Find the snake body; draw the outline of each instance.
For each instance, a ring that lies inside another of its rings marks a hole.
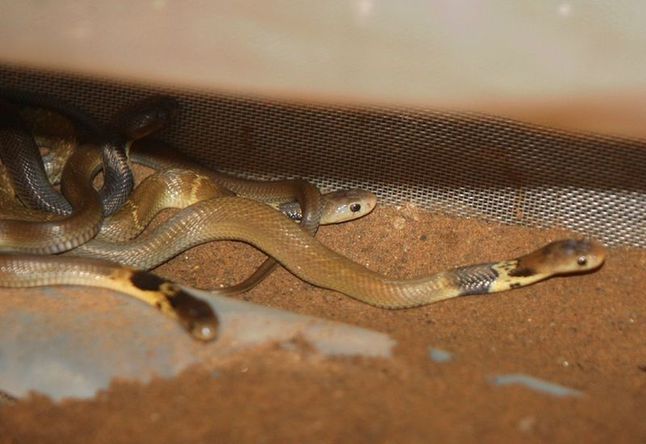
[[[218,320],[209,305],[180,289],[176,284],[162,279],[152,274],[139,271],[106,261],[70,257],[64,259],[53,256],[5,253],[0,255],[0,286],[12,288],[54,285],[88,285],[116,290],[141,300],[155,307],[168,316],[179,321],[195,338],[206,341],[214,339],[217,331]],[[64,194],[72,204],[74,210],[71,215],[57,220],[45,222],[8,220],[0,221],[0,233],[4,228],[14,233],[19,232],[25,237],[14,244],[0,236],[0,243],[6,251],[46,253],[61,251],[58,246],[62,244],[64,249],[71,249],[70,238],[74,242],[83,243],[96,235],[102,219],[101,200],[90,180],[101,166],[101,155],[97,149],[88,148],[74,151],[63,171],[62,185]],[[41,240],[42,233],[47,233],[48,237]],[[22,232],[17,225],[22,225]]]
[[[129,195],[134,183],[127,158],[127,146],[131,141],[158,131],[169,124],[177,110],[178,104],[173,98],[166,96],[152,96],[135,103],[118,112],[106,129],[99,127],[93,119],[70,105],[59,103],[45,95],[33,94],[16,91],[0,91],[0,95],[17,101],[22,104],[37,106],[40,110],[44,108],[54,108],[57,113],[62,113],[57,117],[70,116],[71,122],[78,122],[91,133],[89,139],[91,143],[99,146],[102,154],[104,182],[100,192],[104,213],[109,215],[117,211]],[[33,137],[22,118],[18,107],[6,101],[0,101],[0,157],[11,174],[15,191],[22,202],[29,208],[40,209],[62,215],[69,215],[72,211],[72,206],[55,190],[47,179],[46,170]]]
[[[27,207],[40,209],[58,214],[70,214],[72,210],[71,206],[60,193],[59,194],[47,180],[45,170],[38,147],[26,125],[21,118],[17,109],[8,103],[0,101],[0,157],[5,167],[9,170],[14,181],[13,186],[19,198]]]
[[[43,194],[50,194],[55,200],[62,195],[50,186],[60,184],[63,169],[78,143],[74,126],[69,120],[54,112],[40,108],[23,108],[19,113],[34,139],[24,137],[25,151],[22,156],[27,156],[32,144],[36,142],[37,148],[32,151],[33,156],[37,150],[47,150],[43,155],[44,168],[48,179],[44,185],[37,181],[33,184],[37,189],[30,192],[23,200],[28,199],[34,195],[45,202],[49,202],[48,198],[43,198]],[[56,218],[57,212],[53,207],[51,212],[31,208],[20,203],[20,188],[17,192],[13,182],[23,180],[22,174],[10,173],[4,164],[0,164],[0,205],[2,216],[26,220],[46,221]],[[13,132],[8,135],[15,140],[16,127],[11,125],[4,129]],[[39,158],[29,162],[24,168],[28,169],[39,164]],[[68,201],[63,198],[62,205],[69,205]],[[25,172],[25,176],[33,178],[33,174]]]
[[[119,211],[104,220],[96,239],[113,242],[124,242],[132,239],[139,235],[148,225],[155,216],[164,209],[175,208],[181,209],[199,201],[219,196],[233,195],[233,193],[215,184],[207,178],[191,170],[177,169],[167,169],[146,177],[139,186],[134,189],[132,194]]]
[[[132,161],[157,170],[172,168],[182,168],[195,171],[209,178],[215,183],[233,192],[238,196],[244,197],[267,203],[298,201],[300,205],[311,209],[310,211],[303,209],[303,214],[312,213],[312,216],[305,216],[302,226],[306,227],[311,225],[309,221],[320,215],[320,201],[313,196],[317,193],[307,181],[300,179],[295,179],[264,181],[244,179],[205,167],[185,157],[175,149],[163,141],[149,138],[134,141],[130,147],[129,156]]]
[[[129,156],[133,161],[154,169],[163,169],[180,166],[200,173],[210,178],[213,182],[230,190],[238,196],[250,198],[267,203],[293,201],[297,202],[302,212],[300,227],[313,236],[317,232],[324,209],[323,199],[318,188],[306,180],[296,179],[265,181],[259,181],[243,179],[204,167],[184,157],[176,150],[171,149],[163,142],[147,138],[138,140],[130,146]],[[276,259],[270,257],[264,261],[252,276],[237,286],[230,288],[231,294],[245,291],[271,274],[277,265]]]
[[[95,149],[88,148],[75,151],[63,170],[62,191],[72,206],[73,210],[72,214],[55,220],[43,221],[28,221],[13,219],[0,220],[0,251],[15,251],[40,254],[52,254],[68,250],[89,240],[97,234],[102,220],[103,209],[99,195],[92,185],[92,179],[101,167],[101,154]]]
[[[18,251],[49,254],[68,250],[87,241],[97,234],[102,220],[102,213],[112,212],[125,201],[131,191],[122,188],[110,179],[114,162],[106,161],[106,156],[120,156],[121,150],[107,148],[126,145],[125,140],[135,139],[152,133],[167,125],[176,109],[176,102],[164,96],[155,96],[136,103],[120,112],[112,125],[116,128],[114,137],[121,137],[120,141],[111,145],[107,142],[97,149],[95,145],[86,145],[75,148],[63,170],[61,183],[62,197],[49,182],[39,149],[31,133],[26,130],[15,109],[5,102],[0,102],[0,154],[13,182],[13,188],[23,203],[30,202],[32,206],[63,215],[62,219],[40,221],[0,220],[0,251]],[[104,173],[104,187],[97,194],[92,183],[94,177],[102,168]]]
[[[54,185],[60,184],[62,173],[64,166],[76,147],[80,142],[77,129],[72,122],[68,119],[55,112],[40,108],[21,108],[20,115],[27,126],[43,156],[43,161],[48,181]],[[45,149],[45,153],[41,152]]]
[[[71,104],[47,94],[7,88],[0,88],[0,96],[5,108],[3,115],[7,115],[6,108],[9,101],[14,116],[10,119],[12,133],[24,125],[15,121],[19,107],[29,107],[52,111],[60,116],[69,119],[81,133],[83,142],[96,144],[101,147],[105,171],[105,187],[101,190],[101,194],[106,214],[112,214],[126,199],[133,186],[134,180],[127,161],[126,147],[119,143],[118,137],[101,126],[93,116]],[[53,191],[46,180],[39,157],[35,157],[28,150],[21,154],[19,150],[25,144],[33,145],[33,140],[22,140],[16,145],[19,151],[6,158],[3,154],[1,158],[10,171],[17,170],[18,173],[13,175],[17,193],[28,208],[41,209],[63,215],[68,215],[73,209],[60,195],[52,195]],[[0,132],[0,147],[12,146],[12,137],[16,137],[15,133],[9,134],[7,139],[6,132]],[[19,174],[24,165],[31,169],[24,175]],[[20,136],[25,137],[24,131]]]

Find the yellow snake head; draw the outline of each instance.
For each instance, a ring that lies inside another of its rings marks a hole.
[[[321,220],[321,224],[326,224],[339,223],[354,220],[369,214],[375,207],[377,203],[377,198],[375,194],[361,189],[353,189],[349,190],[340,190],[324,194],[325,200],[325,208]]]
[[[323,210],[321,215],[320,224],[332,224],[341,223],[358,219],[370,213],[375,207],[377,203],[377,196],[373,193],[360,189],[352,189],[350,190],[340,190],[322,194]],[[278,204],[277,208],[291,219],[297,221],[302,220],[302,213],[299,203],[295,201]]]
[[[508,274],[519,277],[535,275],[562,275],[592,271],[600,267],[605,259],[605,248],[598,243],[588,240],[578,240],[568,239],[553,242],[535,251],[517,259],[517,267]]]

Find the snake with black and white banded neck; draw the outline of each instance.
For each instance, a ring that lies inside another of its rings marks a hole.
[[[111,243],[93,240],[74,250],[71,254],[106,259],[136,268],[149,269],[162,263],[188,248],[213,240],[239,240],[253,245],[278,261],[295,275],[312,284],[338,291],[369,304],[386,308],[402,308],[422,305],[457,296],[492,293],[525,286],[554,276],[588,271],[598,268],[605,260],[605,250],[601,245],[589,240],[564,240],[551,243],[533,252],[514,259],[462,267],[418,279],[396,280],[382,276],[331,250],[309,235],[277,211],[259,202],[239,197],[222,197],[199,202],[186,208],[148,234],[126,243]]]

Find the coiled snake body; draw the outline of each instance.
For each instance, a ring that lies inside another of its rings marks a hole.
[[[71,249],[93,237],[111,242],[128,240],[138,235],[161,209],[172,207],[182,208],[195,202],[216,196],[229,196],[233,193],[196,172],[183,169],[166,169],[146,179],[121,209],[102,223],[101,205],[102,201],[92,185],[92,178],[105,163],[99,148],[91,145],[75,148],[70,140],[55,140],[57,156],[49,156],[43,169],[54,183],[62,175],[62,190],[74,210],[67,216],[57,216],[17,205],[13,195],[22,178],[12,181],[8,178],[16,175],[17,167],[10,174],[0,174],[3,187],[0,198],[5,216],[19,218],[0,220],[0,251],[31,253],[55,253]],[[104,261],[79,262],[78,258],[61,258],[7,255],[0,260],[0,285],[10,287],[64,284],[94,285],[120,290],[159,308],[165,313],[179,320],[186,326],[193,325],[202,327],[189,329],[197,339],[208,340],[213,338],[213,334],[204,334],[207,317],[189,322],[191,312],[182,314],[178,312],[177,297],[170,298],[172,292],[181,295],[184,302],[195,299],[185,293],[179,292],[174,284]],[[371,211],[375,204],[374,196],[369,193],[354,191],[321,195],[315,187],[300,181],[282,181],[271,184],[247,181],[260,197],[264,189],[273,194],[272,201],[295,199],[301,203],[297,208],[288,202],[285,208],[304,221],[303,228],[311,233],[315,232],[319,223],[334,223],[358,217]],[[167,119],[167,113],[162,109],[161,117],[149,113],[158,106],[160,99],[144,101],[134,107],[120,123],[134,139],[151,132]],[[39,130],[47,135],[59,132],[68,133],[70,125],[57,115],[34,110],[35,115],[29,116],[40,139]],[[229,288],[229,292],[235,293],[253,286],[272,270],[270,262],[240,285]],[[20,151],[20,144],[11,148],[16,157],[26,156],[29,150]],[[210,333],[216,332],[217,318],[209,311],[211,319]],[[13,134],[8,124],[6,136],[12,141]],[[41,197],[49,194],[39,189],[33,193]],[[41,163],[40,159],[30,159],[30,165]],[[39,188],[39,181],[35,180],[30,186]],[[361,210],[353,208],[360,201]],[[32,150],[30,156],[37,156],[36,151]],[[27,140],[26,145],[33,145],[33,141]],[[42,178],[42,174],[28,176]],[[42,188],[52,187],[47,182]],[[24,133],[19,126],[18,134]],[[10,120],[6,124],[16,123]]]
[[[40,209],[62,215],[68,215],[73,211],[72,205],[53,189],[47,180],[40,157],[36,154],[38,150],[18,110],[19,107],[36,107],[35,124],[49,126],[47,120],[64,116],[79,127],[84,135],[82,142],[97,145],[101,153],[104,183],[99,193],[101,197],[104,214],[109,215],[118,210],[128,197],[134,182],[132,173],[128,164],[127,153],[129,142],[157,131],[167,125],[178,109],[178,104],[173,98],[166,96],[153,96],[139,101],[117,113],[110,124],[108,129],[104,129],[94,118],[82,110],[57,98],[44,94],[12,89],[0,88],[0,155],[7,169],[15,173],[11,175],[18,196],[28,208]],[[39,114],[48,110],[55,111],[43,119]]]

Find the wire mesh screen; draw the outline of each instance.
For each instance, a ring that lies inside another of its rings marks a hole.
[[[361,187],[377,193],[383,203],[393,204],[412,203],[422,208],[462,217],[476,217],[505,223],[539,227],[563,227],[594,237],[611,246],[625,245],[646,247],[646,141],[568,133],[483,115],[429,111],[296,105],[270,100],[235,97],[185,90],[119,84],[111,81],[4,67],[0,67],[0,85],[54,94],[107,121],[113,113],[128,103],[152,93],[168,93],[181,100],[182,110],[175,125],[161,136],[189,156],[215,168],[247,177],[263,179],[301,176],[326,189]]]

